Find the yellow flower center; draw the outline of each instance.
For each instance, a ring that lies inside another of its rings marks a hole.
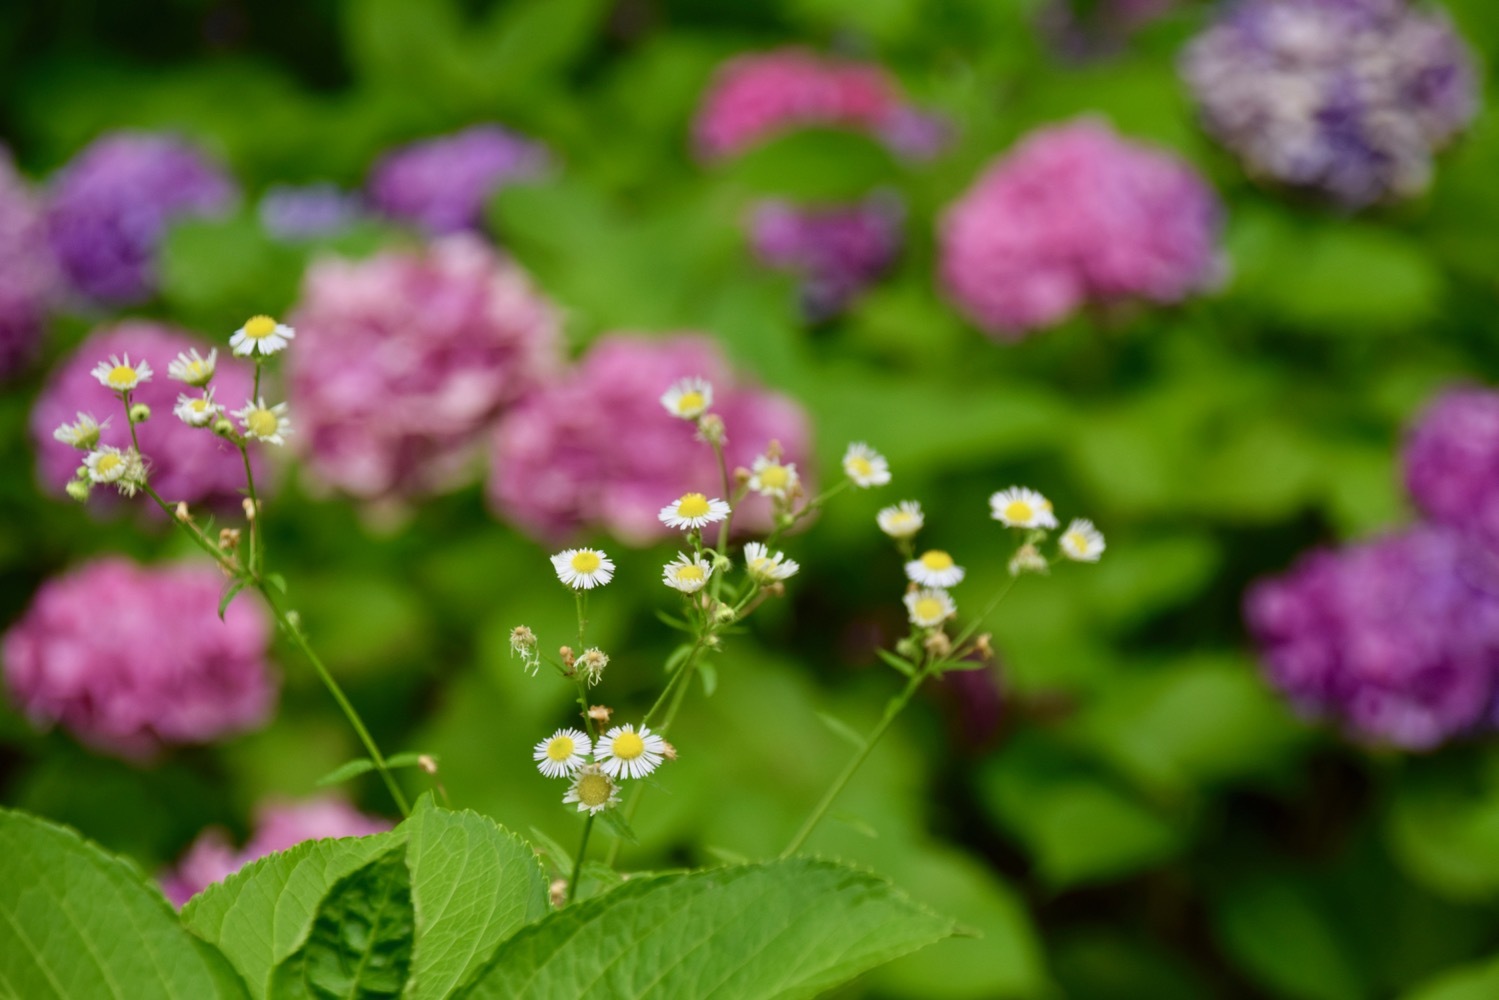
[[[551,740],[546,747],[546,755],[553,762],[564,762],[572,756],[575,750],[575,742],[572,738],[565,736],[559,736]]]
[[[697,518],[709,514],[710,506],[704,494],[698,493],[689,493],[680,498],[678,505],[678,516],[689,518]]]
[[[925,568],[935,571],[950,569],[955,565],[952,558],[947,552],[939,550],[931,550],[920,556],[920,561]]]
[[[773,559],[769,557],[757,557],[750,562],[750,568],[753,573],[760,574],[766,574],[773,571],[775,567],[775,563]]]
[[[1030,521],[1034,516],[1034,511],[1030,504],[1022,500],[1013,500],[1005,507],[1004,515],[1007,520],[1018,522]]]
[[[605,804],[609,801],[612,790],[612,783],[608,777],[602,774],[594,773],[588,773],[580,777],[576,786],[578,800],[584,805],[591,808],[596,808]]]
[[[1085,554],[1088,549],[1088,540],[1080,533],[1072,533],[1067,536],[1067,542],[1074,551],[1080,554]]]
[[[944,615],[944,608],[941,602],[933,597],[925,597],[915,601],[915,617],[919,620],[925,622],[940,620]]]
[[[207,411],[209,407],[208,401],[202,397],[191,401],[190,406],[194,413],[201,414]]]
[[[273,318],[263,315],[258,315],[247,321],[244,326],[244,331],[247,336],[254,339],[262,339],[269,336],[275,332],[277,324]]]
[[[702,568],[694,563],[677,567],[675,574],[677,580],[684,582],[699,582],[705,580],[705,574]]]
[[[854,456],[848,459],[848,466],[853,475],[861,477],[867,477],[873,474],[873,467],[871,463],[867,458],[860,456]]]
[[[618,734],[614,739],[612,743],[611,755],[622,760],[632,760],[641,756],[645,750],[645,746],[641,737],[636,732],[626,731]]]
[[[277,416],[271,411],[267,409],[255,409],[246,417],[246,428],[255,436],[265,438],[272,436],[276,433],[279,423]]]
[[[907,526],[914,522],[915,518],[911,513],[904,511],[899,511],[889,516],[888,520],[891,526],[899,528]]]
[[[123,459],[119,456],[114,454],[106,453],[97,459],[95,466],[95,471],[102,476],[107,475],[117,468],[123,463]]]
[[[789,473],[786,467],[778,464],[772,464],[763,468],[758,474],[762,486],[771,489],[782,489],[786,487],[789,481]]]
[[[107,374],[107,379],[112,388],[123,389],[133,387],[138,380],[137,372],[133,367],[126,365],[117,365]]]
[[[590,550],[583,550],[574,554],[571,560],[571,565],[574,571],[584,574],[589,574],[599,569],[601,562],[598,554]]]
[[[682,394],[678,401],[678,407],[681,412],[692,413],[702,410],[706,406],[706,401],[702,393],[694,390]]]
[[[191,361],[185,367],[185,372],[189,379],[196,380],[201,379],[206,373],[206,367],[203,361]]]

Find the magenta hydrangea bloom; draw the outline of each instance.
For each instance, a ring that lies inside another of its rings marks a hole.
[[[941,150],[948,138],[948,127],[940,119],[924,114],[907,103],[897,82],[879,66],[821,55],[807,49],[793,47],[735,57],[719,68],[699,108],[694,125],[694,140],[699,157],[711,161],[733,156],[780,134],[808,127],[833,127],[865,132],[879,139],[897,153],[912,158],[928,158]]]
[[[1337,720],[1358,740],[1416,750],[1429,749],[1490,722],[1499,672],[1499,580],[1490,561],[1476,558],[1471,542],[1459,533],[1440,528],[1424,527],[1339,551],[1320,551],[1307,555],[1285,576],[1257,583],[1247,595],[1245,621],[1259,645],[1269,680],[1305,713]]]
[[[148,567],[113,558],[92,562],[44,584],[23,616],[3,638],[5,678],[12,702],[38,726],[60,725],[85,743],[104,752],[131,759],[148,759],[168,746],[209,743],[262,725],[273,711],[278,686],[267,660],[271,623],[257,600],[245,596],[231,604],[221,621],[218,611],[224,576],[208,564]]]
[[[763,263],[802,276],[801,299],[804,314],[814,322],[827,319],[844,310],[856,297],[888,270],[900,250],[904,212],[899,199],[877,195],[858,203],[805,208],[780,199],[762,201],[755,206],[749,225],[751,246]]]
[[[143,321],[129,321],[95,331],[54,371],[32,410],[30,428],[38,459],[38,472],[45,492],[61,495],[82,460],[82,452],[53,438],[53,431],[82,412],[110,422],[101,435],[101,443],[121,448],[130,447],[130,434],[118,397],[93,377],[92,368],[115,354],[149,362],[155,376],[132,393],[133,400],[150,406],[153,416],[137,430],[152,487],[168,501],[238,506],[245,483],[243,463],[238,450],[206,429],[189,427],[172,415],[179,393],[191,390],[167,377],[169,363],[181,352],[195,348],[206,357],[212,345],[171,327]],[[232,409],[243,406],[252,392],[253,368],[229,355],[226,343],[219,353],[213,386],[216,400]],[[259,487],[265,482],[264,448],[250,449]],[[155,506],[143,498],[134,501],[154,510]],[[108,491],[95,491],[95,498],[104,499]]]
[[[1241,159],[1252,176],[1319,192],[1349,209],[1421,192],[1429,184],[1435,154],[1473,120],[1479,104],[1479,83],[1472,56],[1443,13],[1435,7],[1398,0],[1240,0],[1186,48],[1181,70],[1199,105],[1205,128]]]
[[[47,224],[51,245],[65,275],[76,288],[90,298],[114,304],[130,304],[148,299],[157,287],[157,250],[169,223],[185,217],[222,215],[236,204],[238,191],[230,177],[197,149],[179,138],[145,133],[121,132],[104,135],[82,151],[54,177],[48,199]]]
[[[16,172],[8,152],[0,146],[0,380],[4,380],[25,365],[34,355],[44,329],[47,314],[57,295],[58,276],[47,239],[39,201],[23,178]]]
[[[1407,489],[1421,511],[1432,521],[1472,534],[1494,551],[1499,552],[1499,392],[1475,387],[1462,387],[1445,392],[1425,409],[1408,435],[1403,454],[1404,476]]]
[[[159,878],[165,896],[178,908],[209,886],[222,881],[252,862],[309,840],[366,836],[391,830],[392,824],[384,819],[363,814],[341,799],[330,797],[320,797],[293,803],[271,801],[256,809],[254,833],[243,848],[235,849],[226,830],[214,826],[201,832],[175,867]]]
[[[941,278],[951,296],[972,320],[998,338],[1016,339],[1062,320],[1086,304],[1134,300],[1171,304],[1213,285],[1220,275],[1221,206],[1214,191],[1185,163],[1166,152],[1122,139],[1103,121],[1084,119],[1036,131],[987,169],[974,185],[944,213],[939,229]]]
[[[497,428],[488,493],[497,512],[539,538],[557,542],[586,528],[600,528],[628,544],[645,544],[677,533],[657,520],[661,507],[687,491],[722,495],[721,479],[710,447],[696,440],[693,424],[667,414],[659,397],[682,377],[702,376],[714,385],[713,411],[723,418],[728,433],[726,455],[730,468],[749,465],[771,440],[777,440],[805,478],[810,451],[809,423],[800,407],[789,399],[749,385],[734,376],[715,344],[705,337],[686,335],[657,339],[613,333],[598,340],[570,374],[536,392],[506,414]],[[735,524],[763,528],[769,524],[769,501],[751,496]]]
[[[486,201],[505,184],[539,176],[549,164],[549,154],[543,145],[496,125],[479,125],[453,134],[420,141],[387,153],[373,168],[368,183],[369,197],[374,206],[392,218],[415,223],[433,235],[483,228]]]
[[[515,264],[498,256],[477,237],[458,235],[436,241],[423,252],[389,252],[361,261],[330,259],[315,263],[306,276],[302,296],[292,316],[298,339],[286,362],[298,445],[313,475],[324,484],[363,499],[419,496],[451,488],[478,467],[486,431],[498,413],[560,368],[560,321],[557,311]]]

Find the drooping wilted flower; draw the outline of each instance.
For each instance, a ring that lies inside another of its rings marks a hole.
[[[375,207],[391,218],[414,223],[430,234],[439,235],[482,228],[487,199],[506,184],[539,176],[550,161],[545,147],[495,124],[477,126],[452,134],[415,142],[386,154],[374,167],[368,182],[369,198]]]
[[[904,210],[899,200],[878,195],[860,202],[844,205],[803,207],[778,198],[757,203],[749,222],[750,246],[765,265],[801,276],[801,309],[810,322],[823,322],[841,312],[890,268],[900,251]]]

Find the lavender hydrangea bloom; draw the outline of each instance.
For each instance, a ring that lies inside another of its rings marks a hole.
[[[58,277],[47,241],[40,206],[26,182],[15,170],[8,153],[0,146],[0,380],[4,380],[25,365],[33,356],[44,328],[46,315],[58,292]]]
[[[1406,487],[1419,508],[1430,520],[1474,535],[1490,549],[1499,553],[1499,392],[1473,387],[1448,390],[1424,411],[1409,434],[1403,454]]]
[[[288,357],[289,393],[297,424],[297,444],[318,481],[354,496],[371,500],[432,494],[452,487],[477,468],[485,433],[497,415],[560,367],[560,317],[517,265],[499,257],[477,237],[462,234],[439,239],[421,253],[389,252],[361,261],[330,259],[315,263],[306,276],[302,297],[291,318],[299,337]]]
[[[126,449],[131,439],[117,396],[101,385],[91,372],[100,361],[116,355],[149,362],[155,375],[133,393],[133,399],[151,407],[154,416],[137,429],[142,452],[148,460],[151,485],[167,500],[238,507],[245,483],[243,463],[238,450],[206,429],[189,427],[172,415],[183,384],[167,379],[168,364],[181,352],[195,348],[206,356],[211,345],[175,329],[144,321],[129,321],[94,332],[53,372],[32,410],[30,429],[38,459],[38,472],[44,491],[60,495],[80,464],[82,453],[52,436],[55,429],[81,412],[111,421],[101,435],[101,443]],[[220,350],[214,384],[217,401],[235,409],[245,404],[253,385],[252,367]],[[266,483],[263,449],[251,449],[259,487]],[[109,493],[96,490],[96,501],[107,502]],[[156,507],[141,499],[141,507],[154,511]]]
[[[897,199],[877,196],[855,204],[826,207],[804,208],[782,200],[767,200],[756,205],[749,225],[752,249],[766,265],[803,275],[801,292],[803,311],[814,323],[835,316],[887,270],[900,250],[903,207]]]
[[[702,376],[714,385],[713,411],[723,417],[729,438],[725,451],[730,468],[747,465],[775,438],[806,478],[810,446],[807,418],[798,406],[786,398],[749,386],[734,376],[712,340],[694,335],[657,340],[613,333],[600,339],[570,374],[536,392],[507,413],[497,428],[489,488],[490,501],[498,512],[539,538],[557,542],[585,528],[600,528],[629,544],[646,544],[675,534],[657,519],[661,506],[693,489],[718,497],[723,487],[711,449],[695,439],[693,425],[668,414],[658,400],[664,391],[683,377]],[[763,497],[750,497],[734,524],[751,528],[768,528],[770,509]]]
[[[172,903],[179,907],[211,885],[222,881],[251,862],[309,840],[367,836],[392,829],[390,821],[361,813],[341,799],[324,797],[294,803],[268,802],[257,808],[253,835],[241,850],[234,848],[225,830],[211,827],[199,834],[177,865],[159,877],[163,892]]]
[[[68,280],[86,296],[104,302],[127,305],[148,299],[157,288],[157,250],[169,223],[184,217],[221,215],[230,210],[239,196],[232,180],[193,146],[173,137],[123,131],[101,137],[75,157],[54,179],[48,200],[47,225],[52,248]]]
[[[1499,675],[1499,581],[1489,560],[1475,558],[1471,540],[1444,528],[1423,527],[1344,550],[1312,552],[1283,577],[1258,583],[1248,594],[1245,609],[1247,624],[1259,644],[1269,680],[1304,712],[1337,720],[1357,739],[1415,750],[1429,749],[1489,722]]]
[[[507,183],[539,176],[550,162],[544,146],[495,125],[480,125],[449,135],[413,143],[386,154],[375,166],[368,181],[369,197],[374,206],[392,218],[415,223],[432,235],[482,228],[487,199]]]
[[[220,620],[218,606],[224,580],[211,565],[143,567],[121,559],[104,559],[45,583],[20,621],[3,637],[5,680],[14,704],[39,726],[61,725],[83,742],[104,752],[131,759],[148,759],[170,745],[209,743],[261,725],[273,711],[277,686],[266,659],[270,635],[268,615],[252,597],[234,602]]]
[[[1442,13],[1396,0],[1241,0],[1186,49],[1181,71],[1199,103],[1206,129],[1240,158],[1251,174],[1282,184],[1318,191],[1349,209],[1418,193],[1428,186],[1435,152],[1452,140],[1476,115],[1479,94],[1472,56]]]
[[[274,185],[263,194],[257,206],[258,215],[263,229],[274,238],[287,242],[297,242],[336,235],[349,229],[364,213],[363,201],[358,195],[346,192],[330,182],[302,186]]]

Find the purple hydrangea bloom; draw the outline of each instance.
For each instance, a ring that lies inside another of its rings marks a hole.
[[[54,178],[48,198],[47,225],[52,248],[67,278],[81,293],[103,302],[126,304],[147,300],[157,288],[157,251],[169,223],[184,217],[222,215],[237,203],[238,189],[226,173],[194,147],[177,138],[143,133],[122,132],[102,136],[80,153]]]
[[[383,832],[393,828],[389,821],[361,813],[341,799],[324,797],[294,803],[268,802],[256,809],[254,833],[243,848],[235,849],[226,830],[216,827],[203,830],[174,868],[159,877],[163,892],[172,903],[179,907],[211,885],[222,881],[253,861],[309,840],[365,836]]]
[[[415,223],[432,235],[483,228],[486,201],[505,184],[539,176],[550,162],[546,148],[497,125],[479,125],[456,133],[410,144],[386,154],[373,168],[367,187],[372,204],[391,218]]]
[[[145,567],[118,558],[95,561],[43,585],[28,610],[3,638],[5,680],[14,704],[39,726],[61,725],[83,742],[102,751],[130,759],[148,759],[169,746],[212,742],[262,725],[273,711],[277,685],[267,660],[270,631],[268,615],[252,596],[235,601],[220,620],[218,607],[225,580],[210,564]]]
[[[239,450],[206,429],[189,427],[172,415],[178,396],[188,387],[167,378],[168,366],[179,353],[193,348],[208,356],[211,345],[175,329],[146,321],[129,321],[94,332],[53,372],[32,410],[30,428],[38,459],[38,472],[45,492],[60,495],[80,464],[82,453],[52,436],[55,429],[81,412],[110,422],[99,439],[104,444],[127,449],[131,438],[118,397],[99,383],[91,371],[99,362],[117,354],[149,362],[155,376],[132,393],[133,400],[150,406],[154,416],[137,427],[141,450],[147,460],[151,485],[167,500],[238,507],[246,480]],[[234,410],[246,404],[253,387],[252,367],[220,350],[213,384],[216,400]],[[264,449],[251,449],[258,485],[264,493],[265,475]],[[97,490],[91,503],[108,500],[109,491]],[[155,512],[155,505],[142,498],[135,502]]]
[[[1316,191],[1351,209],[1422,192],[1431,180],[1434,153],[1453,139],[1475,116],[1480,98],[1473,58],[1442,12],[1398,0],[1240,0],[1186,49],[1182,71],[1198,102],[1206,129],[1239,157],[1251,174],[1275,182]]]
[[[1179,0],[1050,0],[1039,12],[1039,25],[1043,33],[1062,56],[1073,59],[1084,60],[1112,54],[1122,48],[1132,34],[1150,22],[1162,16],[1176,4]]]
[[[896,198],[876,196],[852,205],[805,208],[783,200],[766,200],[756,205],[749,225],[752,249],[766,265],[803,276],[801,292],[803,311],[814,323],[835,316],[887,270],[900,250],[903,207]]]
[[[499,413],[560,368],[560,316],[515,263],[499,257],[479,237],[460,234],[437,240],[422,252],[388,252],[360,261],[326,259],[310,267],[292,321],[298,332],[296,347],[288,356],[289,393],[297,428],[296,442],[315,477],[324,484],[364,499],[392,499],[446,491],[479,467],[486,432]]]
[[[15,170],[8,153],[0,146],[0,381],[15,373],[32,358],[44,329],[47,312],[58,294],[58,277],[47,241],[39,202],[25,181]]]
[[[753,386],[734,376],[713,341],[690,335],[661,339],[615,334],[600,338],[571,373],[536,392],[506,414],[497,428],[488,496],[497,511],[540,539],[557,542],[586,528],[600,528],[629,544],[645,544],[681,533],[666,528],[658,519],[659,509],[683,493],[696,490],[718,497],[722,492],[720,475],[710,447],[696,439],[693,424],[667,414],[659,398],[682,377],[702,376],[714,385],[713,411],[723,418],[729,438],[725,450],[729,467],[748,466],[773,438],[782,444],[786,461],[797,463],[805,481],[811,452],[807,418],[795,402]],[[750,529],[769,527],[770,503],[761,497],[749,497],[734,524]]]
[[[266,191],[259,201],[257,211],[263,229],[274,238],[287,242],[298,242],[336,235],[349,229],[364,214],[363,200],[356,194],[350,193],[329,182],[302,186],[274,185]]]
[[[1246,621],[1260,648],[1268,677],[1301,711],[1338,720],[1356,739],[1414,750],[1428,749],[1489,723],[1499,671],[1499,579],[1490,560],[1477,557],[1471,540],[1445,528],[1423,527],[1339,551],[1318,551],[1305,556],[1287,575],[1258,583],[1247,594]]]
[[[1403,455],[1405,484],[1417,505],[1431,521],[1473,534],[1492,550],[1499,553],[1499,392],[1473,387],[1448,390],[1423,412],[1408,436]]]

